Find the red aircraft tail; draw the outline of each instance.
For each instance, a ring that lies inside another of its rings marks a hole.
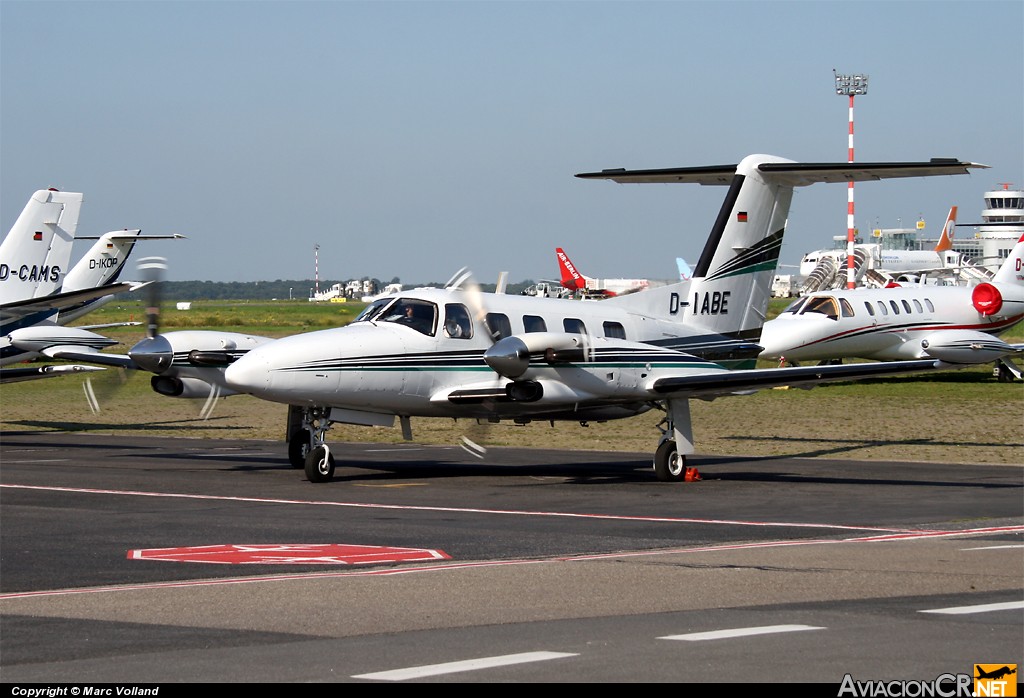
[[[560,270],[562,286],[573,291],[583,290],[586,286],[586,281],[582,274],[579,273],[568,257],[561,248],[556,248],[556,256],[558,260]]]

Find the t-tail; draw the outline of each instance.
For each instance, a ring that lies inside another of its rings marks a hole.
[[[81,193],[61,192],[53,190],[41,190],[34,193],[0,246],[0,303],[5,304],[46,296],[56,292],[61,286],[68,270],[83,197]]]
[[[646,170],[606,170],[576,175],[588,179],[609,179],[622,183],[692,183],[728,187],[725,199],[690,280],[604,301],[644,314],[685,324],[702,332],[756,343],[766,318],[772,280],[776,270],[794,189],[815,183],[842,183],[890,178],[967,174],[970,168],[987,166],[951,159],[933,159],[927,162],[859,163],[800,163],[770,155],[749,155],[736,165]]]
[[[556,248],[556,257],[559,265],[560,275],[560,282],[563,287],[574,292],[586,289],[586,279],[577,269],[565,253],[562,248]]]

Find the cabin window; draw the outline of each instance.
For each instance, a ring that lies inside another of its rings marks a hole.
[[[563,326],[565,333],[586,334],[586,329],[582,320],[573,318],[565,318],[563,321]]]
[[[930,312],[934,313],[935,312],[935,308],[933,304],[930,300],[930,299],[925,298],[925,303],[929,311]]]
[[[511,336],[512,334],[510,321],[507,315],[500,313],[487,313],[485,317],[485,321],[491,335],[496,340]]]
[[[530,333],[547,331],[546,323],[542,317],[530,315],[523,315],[523,321],[525,332]]]
[[[431,336],[435,334],[437,315],[437,308],[435,304],[425,301],[408,298],[399,298],[383,312],[379,316],[380,321],[405,325],[423,334]]]
[[[920,301],[916,299],[913,299],[913,302],[916,309],[918,313],[923,313],[924,311],[923,307]]]
[[[831,297],[816,296],[810,298],[801,313],[801,315],[809,313],[820,313],[836,321],[839,315],[836,300]]]
[[[625,330],[622,324],[617,322],[611,322],[607,321],[603,323],[604,336],[608,338],[622,339],[626,339],[626,335]]]
[[[904,307],[905,312],[909,314],[913,312],[912,311],[910,304],[907,300],[902,300],[901,302],[903,307]]]
[[[870,316],[874,316],[875,314],[873,307],[870,302],[866,301],[864,302],[867,311]]]
[[[886,316],[888,315],[888,311],[887,307],[883,301],[877,301],[877,304],[881,312],[882,316]]]
[[[854,317],[855,315],[852,305],[845,298],[841,298],[840,303],[843,317]]]
[[[445,320],[444,329],[446,336],[454,338],[467,339],[472,338],[472,327],[469,314],[467,309],[464,305],[457,303],[450,303],[445,305]]]
[[[895,300],[890,300],[890,305],[893,310],[894,315],[899,315],[900,313],[899,307],[896,302]]]

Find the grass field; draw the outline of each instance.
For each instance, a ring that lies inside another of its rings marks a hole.
[[[992,376],[991,366],[931,374],[825,385],[810,389],[766,390],[750,395],[691,402],[698,454],[713,456],[800,456],[1024,465],[1024,383],[998,383]],[[285,407],[244,396],[221,398],[210,420],[198,419],[202,401],[166,398],[151,392],[147,376],[108,370],[92,379],[103,408],[97,415],[89,410],[83,391],[84,376],[72,376],[5,385],[0,390],[0,431],[35,430],[166,436],[208,439],[235,438],[280,440],[284,457]],[[417,442],[456,444],[464,433],[489,446],[525,446],[652,453],[657,441],[660,413],[654,412],[628,419],[582,427],[575,423],[481,426],[443,419],[413,419],[413,435]],[[362,304],[310,303],[304,300],[269,302],[195,302],[189,311],[178,311],[172,302],[162,310],[162,329],[225,329],[278,337],[347,323],[363,308]],[[330,442],[400,442],[400,430],[336,425],[330,432]],[[76,324],[93,324],[145,320],[141,301],[108,305]],[[123,343],[112,350],[121,353],[144,335],[141,326],[101,330]],[[1023,342],[1020,324],[1003,337],[1009,341]],[[769,317],[776,315],[787,303],[773,300]]]

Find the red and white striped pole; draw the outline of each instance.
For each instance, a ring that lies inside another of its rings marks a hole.
[[[318,256],[319,244],[314,244],[315,260],[315,297],[319,295],[319,285],[318,262]]]
[[[868,76],[860,74],[850,75],[839,75],[833,70],[835,78],[835,84],[836,94],[849,96],[848,163],[854,163],[854,147],[853,143],[854,129],[853,109],[854,105],[854,95],[867,93]],[[848,198],[847,221],[848,228],[847,245],[847,289],[855,288],[855,240],[854,195],[854,183],[851,179],[848,183]]]
[[[848,202],[847,223],[848,227],[847,250],[847,289],[855,289],[855,232],[854,199],[854,183],[852,179],[848,184]],[[849,121],[848,144],[848,162],[852,164],[854,160],[854,96],[851,92],[849,96]]]

